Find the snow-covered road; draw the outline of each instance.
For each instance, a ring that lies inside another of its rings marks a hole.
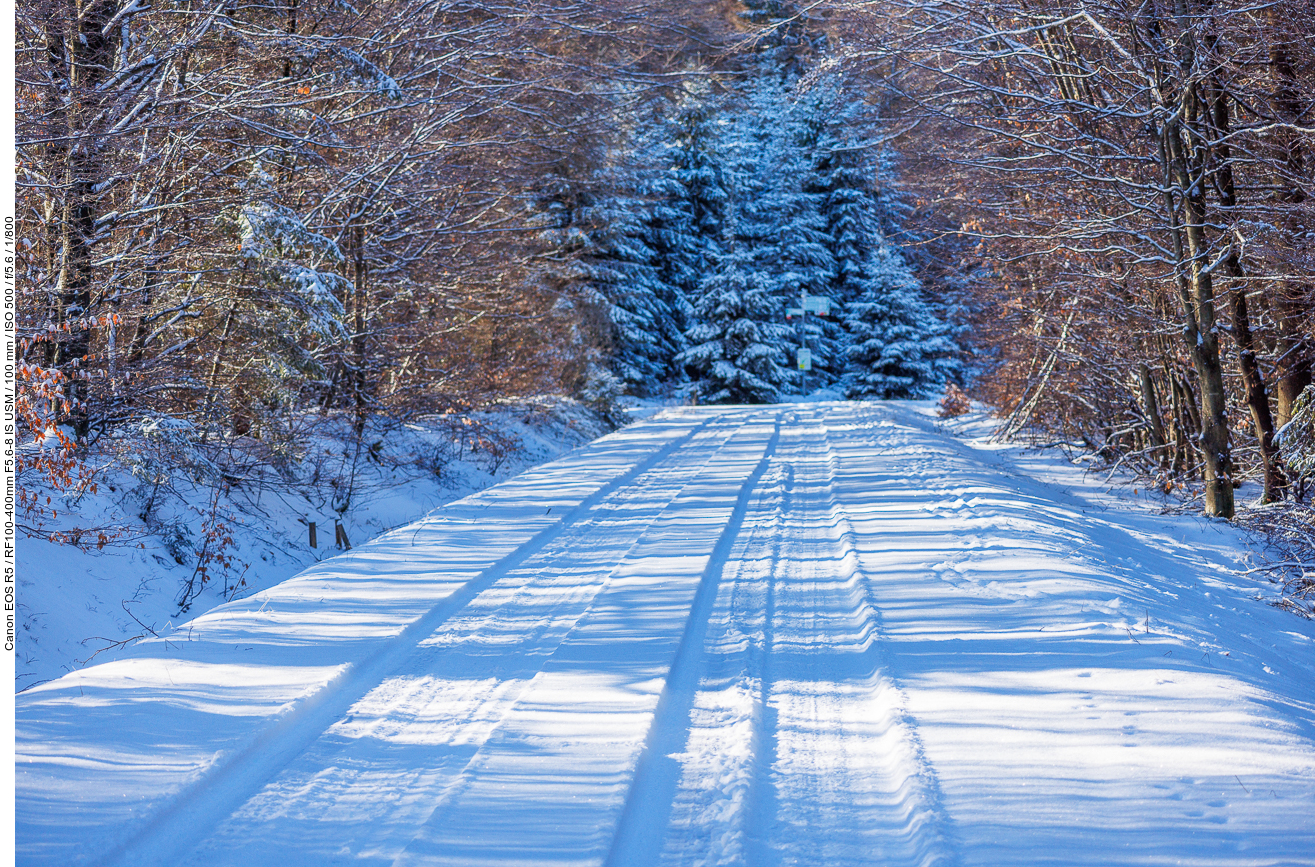
[[[17,696],[19,864],[243,867],[311,865],[930,865],[1315,864],[1315,626],[1254,600],[1255,586],[1224,571],[1234,532],[1203,521],[1102,509],[1082,492],[1033,475],[1005,453],[958,440],[939,429],[924,403],[806,405],[671,411],[434,513],[252,598],[215,609],[177,632]]]

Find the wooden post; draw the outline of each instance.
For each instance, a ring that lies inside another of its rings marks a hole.
[[[350,550],[351,546],[344,528],[339,521],[335,520],[335,543],[341,548],[345,550]]]
[[[309,531],[309,544],[312,549],[317,548],[317,542],[316,523],[312,521],[308,523]]]

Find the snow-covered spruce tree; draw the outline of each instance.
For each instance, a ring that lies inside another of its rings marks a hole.
[[[657,234],[653,214],[640,198],[618,194],[597,207],[587,216],[591,226],[590,249],[584,260],[591,280],[606,307],[611,326],[609,337],[612,369],[629,393],[644,396],[656,393],[674,373],[676,355],[684,348],[684,298],[664,280],[653,245]]]
[[[849,397],[857,398],[899,399],[927,397],[942,385],[957,369],[954,344],[947,335],[947,328],[928,308],[922,298],[920,285],[898,248],[881,244],[872,250],[861,280],[864,289],[859,298],[847,305],[842,325],[849,336]]]
[[[777,207],[776,245],[779,267],[775,283],[775,293],[781,306],[798,306],[804,296],[829,297],[836,264],[826,244],[825,222],[817,208],[817,197],[796,187],[798,175],[788,171],[783,176],[783,183],[770,198]],[[836,329],[828,320],[813,316],[806,316],[799,336],[811,352],[813,372],[808,381],[810,385],[824,385],[833,382],[842,372],[844,361],[836,340]]]
[[[615,337],[614,314],[624,321],[626,313],[617,311],[608,293],[625,273],[643,268],[644,248],[625,239],[625,225],[610,226],[609,219],[619,219],[619,208],[599,198],[594,184],[567,177],[563,172],[546,180],[533,225],[538,229],[538,267],[532,272],[540,290],[556,299],[552,308],[554,349],[558,355],[561,377],[574,396],[606,413],[628,386],[614,371],[611,354]]]
[[[697,295],[710,263],[716,259],[728,201],[712,99],[693,87],[682,98],[670,119],[661,117],[631,143],[629,158],[584,180],[563,177],[547,184],[536,219],[542,251],[540,272],[556,301],[561,318],[578,320],[568,328],[573,353],[588,360],[587,371],[575,379],[581,395],[599,390],[589,383],[606,371],[606,390],[645,396],[657,394],[685,379],[685,369],[677,357],[686,346],[685,333],[692,321],[691,297]]]
[[[913,271],[923,276],[923,284],[935,286],[935,292],[924,292],[922,297],[933,316],[946,325],[945,336],[957,345],[953,362],[946,360],[942,367],[956,378],[961,370],[959,344],[968,327],[970,301],[982,280],[991,280],[990,267],[983,265],[971,252],[971,241],[961,237],[945,237],[923,228],[918,228],[910,195],[901,181],[901,153],[889,147],[882,147],[876,151],[873,170],[865,174],[875,182],[871,192],[873,204],[871,229],[880,242],[898,248]],[[964,267],[975,258],[979,265]]]
[[[757,31],[757,37],[752,44],[751,63],[779,75],[782,81],[792,81],[803,74],[807,55],[825,47],[825,34],[821,28],[809,28],[808,9],[790,0],[741,0],[739,14],[740,20]]]
[[[652,163],[639,182],[639,205],[643,212],[643,238],[650,251],[660,301],[668,323],[676,332],[665,342],[670,351],[660,377],[663,388],[686,380],[684,368],[675,358],[687,346],[684,335],[694,322],[693,304],[710,264],[716,257],[729,197],[721,164],[721,148],[706,94],[688,93],[672,119],[661,118],[641,141],[639,146],[651,155]]]
[[[805,190],[821,197],[819,208],[825,223],[826,241],[835,266],[830,295],[835,303],[843,305],[859,298],[865,288],[863,279],[871,249],[881,238],[879,209],[853,125],[857,111],[855,105],[836,106],[832,91],[828,88],[809,101],[807,116],[803,120],[811,144],[812,162],[805,184]]]
[[[737,244],[732,238],[713,270],[704,280],[701,293],[694,307],[697,322],[687,334],[691,346],[679,356],[694,380],[700,403],[770,403],[778,400],[790,377],[790,371],[784,365],[789,329],[780,323],[779,305],[754,265],[752,252]]]
[[[787,307],[799,307],[802,295],[835,298],[832,289],[836,264],[831,250],[823,208],[826,199],[814,167],[820,109],[794,100],[786,84],[787,77],[774,62],[764,60],[745,86],[744,102],[728,137],[728,176],[732,179],[737,212],[737,242],[752,252],[752,260],[769,293],[775,297],[777,322]],[[806,377],[791,373],[791,387],[829,385],[842,373],[844,362],[838,339],[841,333],[836,323],[816,317],[805,317],[807,333],[795,326],[787,330],[787,353],[806,343],[813,355],[813,372]]]
[[[782,261],[788,265],[782,293],[795,300],[802,290],[811,295],[827,297],[837,312],[862,292],[853,281],[861,272],[872,241],[871,197],[867,195],[851,133],[845,133],[850,112],[837,112],[838,98],[833,86],[815,86],[790,106],[790,139],[783,143],[785,170],[781,174],[783,181],[790,182],[780,214],[791,215],[778,231]],[[845,369],[844,333],[837,319],[808,318],[808,344],[813,353],[814,383],[829,385],[839,378]]]
[[[673,162],[673,177],[683,191],[683,201],[676,207],[683,212],[678,221],[670,223],[669,228],[682,233],[678,236],[669,236],[662,242],[667,250],[675,251],[683,260],[679,267],[704,273],[718,253],[718,244],[724,233],[730,199],[724,174],[722,147],[711,98],[705,94],[695,93],[687,96],[677,116],[674,145],[668,152]]]
[[[914,209],[900,181],[900,153],[887,146],[877,150],[871,175],[876,183],[872,193],[874,201],[874,214],[877,221],[874,227],[890,242],[907,247],[922,240],[909,229]]]
[[[697,294],[709,252],[708,242],[694,231],[693,208],[685,187],[676,176],[674,167],[669,166],[645,181],[641,189],[641,197],[645,206],[644,223],[646,242],[651,251],[658,278],[670,293],[669,303],[674,319],[683,331],[689,326],[692,309],[690,299]]]
[[[760,72],[745,83],[744,93],[729,97],[724,111],[733,116],[725,122],[723,171],[734,209],[733,238],[736,244],[752,257],[755,269],[767,275],[779,270],[779,251],[776,244],[778,202],[772,201],[772,195],[779,182],[780,136],[785,89],[777,76]]]
[[[765,402],[796,392],[797,375],[787,364],[797,342],[791,329],[782,325],[786,303],[780,291],[779,201],[772,194],[780,184],[779,169],[781,114],[785,90],[779,76],[758,71],[745,85],[742,93],[728,97],[722,112],[731,116],[722,122],[722,174],[729,196],[727,231],[719,240],[727,252],[716,257],[715,270],[704,282],[695,303],[695,327],[688,332],[691,350],[732,330],[741,337],[732,343],[729,359],[739,356],[738,343],[751,339],[763,344],[754,350],[753,363],[746,365],[756,376],[759,364],[771,374],[761,381],[771,385],[772,398],[762,386],[755,387],[753,397],[745,396],[743,387],[735,397],[705,398],[722,402]],[[710,376],[707,364],[689,371],[704,397],[718,390],[708,382],[731,377],[726,371]],[[715,352],[729,351],[717,343]],[[771,69],[773,64],[763,61],[762,68]],[[714,352],[714,346],[706,346],[704,352]],[[740,322],[731,330],[730,321]]]

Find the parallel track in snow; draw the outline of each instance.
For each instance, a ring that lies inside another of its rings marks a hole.
[[[615,864],[710,865],[714,864],[945,865],[957,861],[944,833],[948,820],[935,799],[935,777],[903,716],[902,698],[881,661],[878,615],[858,565],[854,534],[832,488],[836,457],[829,443],[824,412],[801,410],[788,419],[790,433],[780,452],[777,490],[763,498],[755,532],[745,533],[723,571],[726,577],[714,617],[716,628],[703,653],[693,725],[679,748],[687,756],[673,804],[676,826],[650,829],[648,838],[666,846],[658,859],[634,850]],[[654,797],[646,817],[661,826],[666,797]]]
[[[645,743],[607,859],[606,867],[646,867],[657,862],[666,828],[665,820],[676,789],[680,768],[673,756],[684,748],[700,676],[706,635],[718,591],[745,523],[758,485],[774,460],[782,423],[778,420],[763,456],[741,487],[732,512],[706,564],[679,643],[651,721]]]
[[[631,429],[379,539],[254,599],[221,608],[197,621],[194,642],[159,642],[20,696],[20,864],[438,867],[574,864],[596,867],[846,867],[1032,863],[1010,835],[1051,841],[1035,863],[1152,863],[1167,839],[1149,836],[1132,857],[1109,858],[1095,842],[1051,855],[1069,834],[1122,843],[1118,828],[1148,814],[1201,865],[1242,839],[1275,863],[1315,848],[1264,835],[1272,808],[1213,794],[1183,746],[1181,708],[1256,745],[1213,762],[1295,804],[1312,794],[1315,751],[1302,728],[1315,714],[1307,692],[1268,693],[1245,671],[1228,680],[1171,658],[1207,633],[1185,621],[1157,644],[1126,641],[1117,596],[1136,592],[1155,605],[1154,585],[1092,561],[1091,550],[1150,563],[1179,594],[1191,584],[1172,570],[1206,568],[1147,546],[1143,531],[1110,531],[1089,544],[1079,500],[979,457],[908,407],[837,404],[682,411]],[[1235,824],[1203,827],[1181,806],[1196,803]],[[1077,779],[1087,795],[1067,815],[1053,806]],[[1101,728],[1132,717],[1114,751]],[[993,748],[1019,734],[1030,747],[1008,754]],[[1215,735],[1203,727],[1191,743],[1208,755]]]
[[[406,664],[407,658],[445,623],[554,544],[579,533],[581,525],[596,524],[610,497],[631,487],[680,453],[680,465],[666,474],[685,475],[691,466],[687,450],[697,453],[698,437],[704,428],[703,424],[662,448],[584,499],[556,524],[544,530],[440,602],[364,661],[353,665],[240,753],[209,773],[156,816],[139,833],[105,858],[106,867],[141,867],[149,863],[170,864],[202,842],[224,819],[234,812],[334,726],[346,719],[354,706]],[[710,436],[717,446],[723,441]]]

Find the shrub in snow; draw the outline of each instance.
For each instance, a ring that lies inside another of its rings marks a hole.
[[[947,387],[946,392],[938,406],[938,417],[945,418],[956,417],[968,413],[971,409],[971,404],[968,395],[956,384],[952,382]]]
[[[139,425],[139,436],[133,440],[133,447],[124,455],[124,462],[134,479],[138,480],[138,493],[142,501],[141,516],[144,521],[153,512],[162,487],[170,487],[172,476],[181,468],[196,482],[217,478],[221,474],[205,453],[197,448],[194,437],[199,431],[191,421],[165,416],[155,416],[142,419]]]
[[[618,400],[625,391],[625,384],[606,367],[590,359],[586,364],[579,392],[579,399],[586,405],[610,421],[616,421],[615,415]]]

